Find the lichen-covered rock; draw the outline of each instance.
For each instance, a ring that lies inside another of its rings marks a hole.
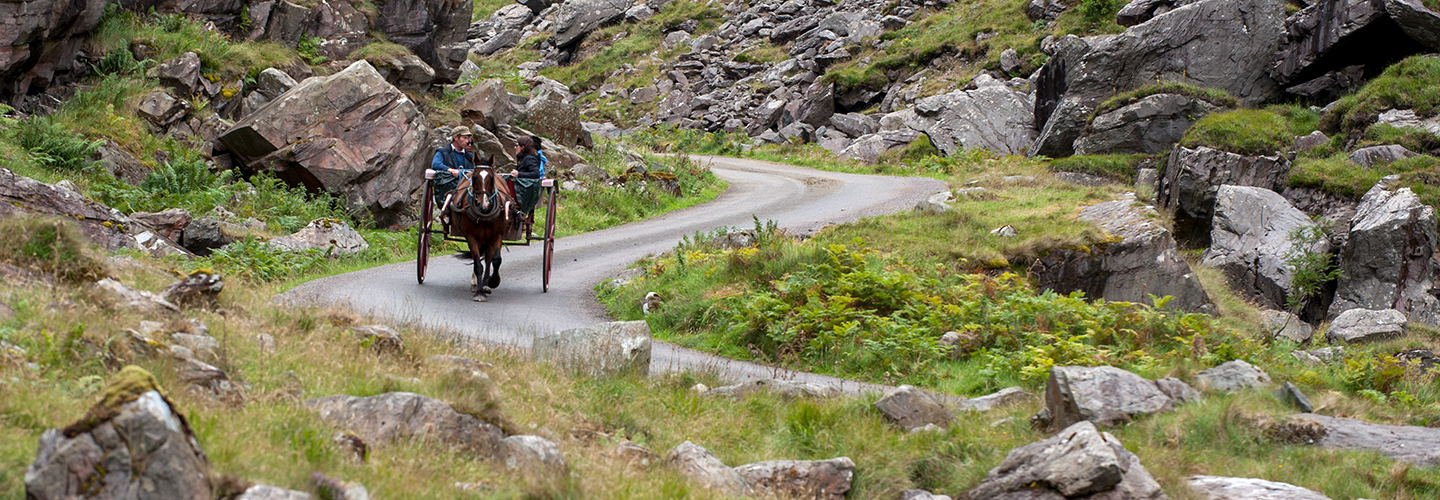
[[[1197,475],[1186,480],[1189,487],[1210,500],[1331,500],[1324,495],[1308,489],[1289,484],[1254,478],[1240,478]]]
[[[267,242],[271,245],[292,252],[303,252],[309,250],[318,250],[330,256],[353,255],[369,248],[368,242],[344,221],[337,219],[321,218],[312,221],[298,231],[289,235],[273,238]]]
[[[1440,466],[1440,429],[1424,427],[1382,425],[1352,419],[1332,417],[1307,413],[1294,415],[1284,425],[1294,428],[1299,427],[1313,429],[1314,444],[1323,448],[1368,451],[1376,451],[1392,459],[1420,466]]]
[[[1334,317],[1350,309],[1397,309],[1411,321],[1431,326],[1440,326],[1440,300],[1430,293],[1436,285],[1435,276],[1440,270],[1432,258],[1440,241],[1434,209],[1422,203],[1417,195],[1408,188],[1389,189],[1399,176],[1388,176],[1372,188],[1363,196],[1350,225],[1350,237],[1340,253],[1339,264],[1341,275],[1329,315]]]
[[[786,460],[768,461],[741,465],[734,468],[735,472],[749,483],[757,496],[803,500],[842,500],[851,488],[855,469],[855,463],[846,456],[832,459],[809,461]]]
[[[755,393],[762,392],[774,394],[784,399],[805,398],[830,398],[838,396],[838,391],[833,387],[794,381],[775,379],[758,379],[727,386],[717,387],[706,391],[702,394],[707,397],[729,397],[741,399]]]
[[[1051,369],[1044,397],[1047,407],[1034,417],[1035,421],[1053,430],[1066,428],[1077,422],[1088,421],[1101,425],[1114,425],[1124,423],[1143,415],[1170,411],[1177,402],[1168,395],[1154,382],[1122,369],[1109,366],[1090,367],[1074,366],[1056,366]]]
[[[888,420],[903,429],[908,430],[924,427],[928,425],[948,426],[954,418],[953,413],[928,393],[913,386],[903,385],[889,391],[879,400],[874,403],[875,407],[883,413]]]
[[[321,420],[331,425],[354,432],[370,445],[382,445],[401,439],[428,439],[487,458],[498,457],[503,434],[500,428],[470,415],[456,412],[452,407],[438,400],[413,393],[392,392],[370,397],[335,396],[306,400],[304,406],[318,413]]]
[[[1326,332],[1326,338],[1336,342],[1352,343],[1380,341],[1403,336],[1408,322],[1404,314],[1394,309],[1380,309],[1376,310],[1355,308],[1343,312],[1332,321]]]
[[[987,78],[976,79],[989,82],[973,91],[958,90],[948,94],[926,97],[916,102],[914,108],[901,111],[897,114],[909,128],[925,133],[933,145],[944,154],[950,155],[964,149],[984,149],[1003,154],[1017,154],[1025,151],[1033,140],[1033,103],[1025,94],[1009,89],[1004,83]]]
[[[725,495],[737,497],[751,495],[753,491],[744,477],[721,461],[708,450],[687,440],[674,448],[666,455],[665,464],[687,478],[703,487]]]
[[[1222,270],[1233,288],[1271,308],[1283,308],[1288,305],[1294,270],[1287,260],[1296,250],[1296,243],[1291,237],[1296,231],[1315,227],[1316,223],[1277,193],[1264,188],[1224,185],[1216,191],[1210,235],[1210,247],[1202,257],[1202,264]],[[1329,243],[1322,238],[1303,250],[1318,253],[1329,253]]]
[[[1167,498],[1155,480],[1139,462],[1138,458],[1111,435],[1100,431],[1091,422],[1082,421],[1065,428],[1055,436],[1011,450],[1000,464],[990,471],[982,482],[967,492],[969,500],[983,500],[997,498],[1029,498],[1034,499],[1077,498],[1141,500],[1155,500]]]
[[[149,314],[171,314],[180,312],[179,307],[158,295],[147,291],[134,289],[127,286],[112,278],[105,278],[95,283],[96,288],[119,306],[139,312]]]
[[[1223,185],[1257,187],[1275,191],[1283,189],[1290,170],[1290,161],[1285,156],[1246,156],[1202,146],[1192,149],[1176,145],[1168,160],[1156,201],[1174,212],[1176,233],[1178,238],[1194,241],[1197,245],[1208,246],[1218,189]]]
[[[1080,137],[1074,141],[1074,150],[1077,155],[1137,153],[1152,154],[1168,150],[1179,141],[1194,122],[1221,108],[1202,99],[1176,94],[1155,94],[1140,99],[1133,103],[1104,113],[1093,118]]]
[[[1309,324],[1304,322],[1297,316],[1289,312],[1272,310],[1262,310],[1261,313],[1265,326],[1274,338],[1281,338],[1302,344],[1310,341],[1313,336],[1314,328]]]
[[[558,446],[553,442],[539,436],[525,435],[517,435],[504,438],[500,443],[500,458],[504,463],[507,469],[520,470],[528,474],[564,474],[568,472],[569,468]]]
[[[1242,360],[1232,360],[1216,367],[1199,372],[1194,376],[1202,389],[1226,392],[1235,392],[1249,388],[1262,387],[1270,383],[1271,379],[1264,371]]]
[[[651,333],[647,324],[643,321],[604,323],[587,327],[566,330],[534,339],[531,351],[536,360],[548,362],[562,369],[594,376],[602,376],[628,373],[649,374],[651,353]]]

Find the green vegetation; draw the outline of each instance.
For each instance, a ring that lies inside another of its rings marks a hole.
[[[7,235],[0,239],[0,261],[48,274],[58,279],[75,283],[90,283],[105,277],[108,270],[104,260],[79,230],[73,222],[55,218],[23,217],[0,217],[0,234]]]
[[[1361,168],[1349,160],[1347,154],[1340,153],[1326,158],[1298,158],[1292,167],[1289,182],[1289,186],[1317,188],[1322,191],[1354,199],[1358,199],[1381,179],[1388,175],[1397,174],[1401,176],[1397,187],[1409,187],[1420,197],[1421,202],[1431,206],[1440,203],[1440,180],[1436,173],[1436,166],[1440,164],[1440,159],[1427,155],[1408,158],[1370,168]]]
[[[713,30],[721,21],[722,12],[717,5],[697,0],[678,0],[668,4],[652,18],[635,23],[624,23],[598,30],[588,35],[577,51],[575,57],[584,63],[548,68],[540,72],[546,76],[566,84],[576,93],[595,88],[605,83],[614,83],[619,88],[649,85],[659,73],[658,65],[690,50],[685,44],[665,50],[661,48],[665,29],[691,19],[698,21],[695,37]],[[617,78],[609,76],[621,68],[629,69]],[[629,118],[638,118],[642,112]]]
[[[1177,94],[1203,100],[1213,105],[1224,108],[1235,108],[1239,106],[1239,101],[1222,89],[1204,88],[1185,83],[1173,82],[1153,85],[1147,86],[1117,95],[1106,100],[1092,112],[1091,118],[1134,103],[1146,97],[1159,94]]]
[[[1292,312],[1299,313],[1300,309],[1319,293],[1323,285],[1341,277],[1341,271],[1333,262],[1333,255],[1327,251],[1316,251],[1315,245],[1326,238],[1326,224],[1322,221],[1314,225],[1298,227],[1289,234],[1292,247],[1285,256],[1285,263],[1292,268],[1292,280],[1290,293],[1286,305]]]
[[[1188,130],[1180,142],[1181,146],[1189,148],[1204,146],[1244,155],[1271,155],[1288,150],[1293,143],[1294,136],[1291,132],[1289,122],[1280,115],[1262,110],[1240,109],[1232,111],[1208,115],[1197,122]]]
[[[1151,155],[1137,154],[1106,154],[1102,155],[1079,155],[1054,160],[1050,162],[1050,170],[1057,172],[1076,172],[1103,177],[1127,184],[1133,183],[1137,172],[1138,165]]]
[[[1413,152],[1424,153],[1440,150],[1440,137],[1426,131],[1405,127],[1396,127],[1386,124],[1376,123],[1367,128],[1360,142],[1355,145],[1356,149],[1370,146],[1392,144],[1398,144]]]
[[[132,42],[142,43],[154,50],[149,56],[150,63],[171,59],[185,52],[196,52],[202,63],[202,73],[217,78],[228,83],[240,77],[253,77],[267,67],[282,67],[299,61],[297,52],[272,42],[234,42],[218,32],[206,30],[203,22],[180,15],[140,15],[118,8],[118,4],[110,4],[99,27],[93,32],[89,43],[98,48],[97,53],[111,54],[118,49],[128,50]],[[116,54],[112,69],[132,72],[138,67],[125,64],[125,56]]]
[[[1440,112],[1440,88],[1433,84],[1440,78],[1440,58],[1432,55],[1415,55],[1387,68],[1381,75],[1368,83],[1358,92],[1340,99],[1333,108],[1322,117],[1319,128],[1331,134],[1358,135],[1376,120],[1380,112],[1389,109],[1411,109],[1420,117],[1430,117]]]

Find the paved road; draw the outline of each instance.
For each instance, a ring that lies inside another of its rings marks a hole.
[[[415,262],[398,263],[307,282],[276,297],[288,304],[341,305],[379,318],[452,332],[480,342],[528,349],[534,336],[611,320],[595,298],[594,285],[618,275],[637,259],[671,250],[683,237],[725,226],[753,227],[752,214],[762,221],[774,220],[790,234],[809,234],[829,225],[910,209],[925,196],[947,189],[943,182],[933,179],[872,176],[827,172],[756,160],[699,156],[691,158],[709,164],[713,172],[730,184],[714,201],[634,223],[557,240],[549,294],[541,292],[541,247],[508,247],[503,255],[502,284],[485,303],[472,302],[469,290],[470,263],[448,256],[431,255],[425,285],[417,285]],[[731,382],[764,378],[779,378],[829,385],[851,394],[884,389],[879,386],[731,360],[657,341],[652,348],[652,373],[679,370],[710,371]]]

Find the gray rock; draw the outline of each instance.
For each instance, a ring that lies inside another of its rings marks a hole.
[[[1306,351],[1295,350],[1290,353],[1296,359],[1311,365],[1320,365],[1342,360],[1344,353],[1344,347],[1328,347]]]
[[[1021,63],[1017,53],[1012,47],[1002,52],[1000,59],[1001,70],[1007,73],[1014,73],[1019,67]]]
[[[220,348],[220,344],[218,340],[207,335],[196,335],[184,333],[172,333],[170,339],[173,343],[187,348],[197,355],[210,360],[218,359],[217,354]]]
[[[829,123],[830,127],[840,131],[850,138],[858,138],[878,131],[878,121],[867,115],[856,113],[838,113],[831,116]]]
[[[832,459],[809,461],[783,460],[759,462],[737,466],[733,470],[750,485],[755,495],[764,498],[790,498],[800,500],[843,500],[851,488],[856,464],[846,456]]]
[[[832,387],[807,383],[776,379],[760,379],[727,386],[713,388],[706,391],[702,394],[707,397],[729,397],[741,399],[753,394],[761,392],[771,393],[784,399],[807,398],[833,398],[839,395],[838,391]]]
[[[621,440],[617,445],[615,449],[610,452],[612,456],[633,466],[647,468],[653,464],[658,463],[660,457],[650,449],[627,440]]]
[[[1401,28],[1408,37],[1434,51],[1440,51],[1440,15],[1424,6],[1420,0],[1385,0],[1384,7],[1389,15]]]
[[[1092,223],[1120,240],[1113,243],[1094,246],[1087,252],[1071,249],[1056,250],[1039,259],[1037,279],[1041,287],[1062,294],[1081,291],[1091,300],[1102,298],[1108,301],[1148,303],[1150,295],[1175,297],[1166,306],[1175,310],[1201,312],[1211,310],[1209,297],[1188,265],[1176,249],[1176,243],[1167,230],[1157,222],[1158,215],[1151,207],[1136,207],[1132,194],[1118,200],[1099,203],[1080,209],[1079,219]]]
[[[1286,381],[1282,387],[1276,390],[1273,394],[1276,398],[1297,409],[1305,413],[1313,412],[1313,405],[1307,396],[1296,386],[1293,383]]]
[[[561,369],[594,377],[632,373],[648,375],[651,357],[651,332],[645,321],[629,321],[597,324],[593,326],[567,330],[533,339],[532,354],[537,361],[546,361]]]
[[[175,97],[164,91],[154,91],[147,94],[138,105],[137,112],[140,116],[154,125],[163,129],[179,122],[189,116],[191,105],[186,101]]]
[[[654,16],[655,11],[645,4],[638,4],[624,12],[624,17],[627,22],[637,22],[642,21]]]
[[[557,474],[562,475],[568,472],[569,468],[559,448],[554,442],[538,436],[526,435],[517,435],[504,438],[500,443],[500,456],[507,469],[514,470],[521,470],[527,473],[550,474]]]
[[[131,220],[140,223],[153,230],[159,235],[173,242],[180,242],[184,229],[192,222],[192,216],[188,210],[177,208],[171,208],[158,213],[136,212],[130,215]]]
[[[1303,321],[1297,316],[1288,312],[1272,310],[1262,310],[1261,314],[1265,326],[1270,333],[1272,338],[1289,340],[1301,344],[1309,342],[1313,336],[1313,327]]]
[[[55,84],[71,81],[89,74],[91,68],[80,55],[85,48],[85,41],[91,31],[98,26],[103,18],[108,2],[96,0],[88,0],[81,2],[43,1],[0,3],[0,19],[7,20],[0,28],[0,58],[0,74],[5,84],[0,86],[0,99],[13,105],[24,96],[38,94]]]
[[[1029,147],[1034,137],[1033,116],[1034,104],[1027,95],[1013,91],[1003,86],[987,86],[968,91],[961,90],[920,99],[912,110],[902,110],[896,114],[909,128],[925,133],[936,148],[946,155],[953,154],[962,149],[980,148],[1004,154],[1015,154],[1023,152]]]
[[[1320,131],[1316,130],[1307,135],[1295,138],[1294,147],[1297,151],[1303,152],[1308,151],[1323,145],[1329,142],[1330,138]]]
[[[1052,437],[1011,450],[1000,464],[990,471],[982,482],[966,493],[970,500],[1004,498],[1052,499],[1067,498],[1103,498],[1156,500],[1166,498],[1158,484],[1139,462],[1138,458],[1111,435],[1099,431],[1092,422],[1084,421],[1073,424]]]
[[[737,472],[723,463],[708,450],[687,440],[670,451],[666,456],[665,464],[687,478],[703,487],[725,495],[735,497],[752,495],[753,491],[748,482]]]
[[[1030,153],[1056,157],[1069,156],[1090,112],[1103,101],[1116,93],[1152,84],[1158,80],[1181,80],[1198,86],[1223,89],[1250,106],[1281,95],[1279,89],[1270,77],[1269,70],[1282,33],[1285,15],[1283,3],[1267,0],[1205,0],[1166,13],[1115,36],[1102,36],[1064,41],[1037,81],[1035,124],[1043,127]]]
[[[303,405],[318,413],[320,419],[328,424],[354,433],[372,446],[383,445],[402,439],[429,439],[453,448],[458,448],[485,458],[498,457],[503,433],[499,428],[471,415],[459,413],[441,401],[414,393],[392,392],[370,397],[334,396],[306,400]]]
[[[955,201],[955,197],[951,191],[946,191],[929,196],[915,205],[914,211],[926,214],[937,215],[953,211],[949,203]]]
[[[1287,423],[1291,427],[1307,427],[1321,429],[1314,444],[1323,448],[1368,451],[1376,451],[1392,459],[1420,466],[1440,466],[1440,429],[1423,427],[1380,425],[1352,419],[1331,417],[1306,413],[1293,416]]]
[[[201,256],[207,256],[215,250],[236,241],[223,228],[222,222],[212,217],[200,217],[191,221],[182,232],[180,242],[189,251]]]
[[[1327,339],[1346,343],[1369,342],[1384,340],[1403,336],[1406,331],[1407,320],[1403,313],[1394,309],[1385,309],[1375,310],[1358,308],[1344,311],[1332,321],[1326,332]]]
[[[1170,411],[1176,403],[1154,382],[1122,369],[1108,366],[1091,367],[1071,366],[1056,366],[1051,369],[1044,396],[1046,408],[1034,418],[1050,430],[1063,429],[1077,422],[1088,421],[1101,425],[1121,424],[1143,415]]]
[[[988,395],[964,400],[955,404],[957,411],[986,412],[994,409],[1028,403],[1038,398],[1019,387],[1009,387]]]
[[[236,500],[312,500],[310,493],[264,485],[254,485],[244,491]]]
[[[922,133],[908,129],[883,131],[862,136],[858,138],[838,154],[839,156],[856,160],[871,164],[875,164],[880,155],[888,151],[903,148],[920,137]]]
[[[1056,172],[1051,176],[1059,181],[1071,184],[1088,187],[1097,187],[1115,184],[1115,181],[1107,178],[1078,172]]]
[[[295,233],[269,240],[267,244],[292,252],[303,252],[309,250],[318,250],[328,256],[354,255],[368,249],[369,245],[361,235],[341,219],[315,219]]]
[[[554,15],[554,34],[553,44],[557,47],[567,47],[580,40],[591,31],[622,18],[633,3],[627,0],[569,0],[562,3]]]
[[[881,399],[873,404],[889,421],[906,430],[910,430],[923,427],[929,424],[948,426],[954,417],[950,410],[936,400],[928,393],[912,386],[902,385],[887,392]]]
[[[1208,244],[1217,191],[1223,185],[1256,187],[1277,191],[1285,187],[1291,164],[1285,156],[1245,156],[1201,146],[1193,150],[1176,145],[1170,155],[1156,200],[1167,209],[1174,211],[1176,235],[1183,239],[1191,239],[1203,244]]]
[[[1380,182],[1363,196],[1350,225],[1350,237],[1340,253],[1339,264],[1341,275],[1329,313],[1332,318],[1349,309],[1398,309],[1411,321],[1432,326],[1440,326],[1440,301],[1429,291],[1436,286],[1434,276],[1440,272],[1432,258],[1440,238],[1436,228],[1437,222],[1433,208],[1423,204],[1409,188],[1390,190],[1386,187],[1399,178],[1390,176]]]
[[[1368,168],[1393,162],[1397,160],[1411,157],[1418,156],[1401,145],[1389,144],[1361,148],[1351,152],[1348,160]]]
[[[1176,405],[1197,401],[1201,400],[1201,393],[1188,384],[1176,378],[1163,378],[1155,381],[1157,388],[1173,400]]]
[[[404,351],[404,344],[402,336],[388,325],[376,324],[353,328],[352,332],[355,338],[363,343],[368,344],[371,350],[378,353],[398,353]]]
[[[1306,214],[1291,206],[1287,200],[1276,192],[1264,188],[1224,185],[1216,191],[1210,235],[1210,248],[1202,255],[1201,264],[1222,270],[1233,288],[1266,307],[1277,309],[1287,307],[1292,285],[1294,269],[1286,259],[1297,251],[1291,236],[1295,231],[1316,226]],[[1304,250],[1319,253],[1329,253],[1328,240],[1322,239]]]
[[[1240,478],[1197,475],[1187,479],[1187,486],[1210,500],[1330,500],[1329,497],[1311,490],[1289,484],[1253,478]]]
[[[1394,40],[1385,31],[1394,29],[1386,27],[1388,19],[1384,3],[1365,0],[1338,0],[1332,3],[1319,2],[1309,6],[1284,21],[1285,30],[1274,58],[1271,74],[1277,83],[1287,86],[1304,82],[1332,68],[1361,63],[1369,57],[1389,57],[1396,48],[1381,47],[1382,41]],[[1349,44],[1368,45],[1376,48],[1364,55],[1346,53]]]
[[[25,498],[37,500],[57,500],[77,498],[113,499],[140,498],[210,498],[210,464],[186,421],[157,390],[151,390],[138,394],[137,398],[118,407],[115,415],[95,425],[83,427],[69,438],[61,429],[50,428],[41,435],[36,459],[24,472]],[[145,495],[136,495],[137,485],[145,485]]]
[[[126,231],[131,229],[129,219],[109,207],[64,189],[16,174],[7,169],[0,168],[0,218],[25,214],[68,219],[77,225],[81,233],[91,242],[110,251],[124,248],[141,248],[134,236]]]
[[[106,297],[121,307],[145,314],[155,315],[176,313],[180,311],[179,307],[159,296],[147,291],[134,289],[124,285],[115,279],[107,277],[95,283],[96,288]]]
[[[224,290],[224,282],[221,274],[205,269],[199,269],[167,286],[161,293],[162,297],[171,302],[183,306],[204,306],[213,305],[218,295]]]
[[[1377,118],[1376,123],[1381,123],[1393,126],[1425,131],[1435,134],[1440,135],[1440,116],[1431,117],[1422,119],[1413,110],[1407,109],[1392,109],[1381,112]]]
[[[473,48],[473,52],[483,56],[492,54],[504,49],[516,46],[522,39],[524,32],[519,29],[509,29],[502,32]]]
[[[297,4],[282,0],[274,3],[270,9],[270,14],[262,34],[267,39],[294,49],[302,38],[309,23],[313,16],[313,10]]]
[[[274,100],[298,85],[298,83],[288,74],[273,67],[263,70],[256,79],[257,88],[256,90],[268,100]]]
[[[658,90],[653,86],[647,86],[643,87],[637,88],[630,92],[629,99],[632,104],[641,104],[652,101],[658,96]]]
[[[1154,154],[1168,150],[1179,141],[1194,122],[1220,108],[1201,99],[1175,94],[1155,94],[1095,117],[1079,138],[1074,141],[1074,152],[1078,155],[1134,153]]]
[[[466,41],[468,27],[472,21],[473,4],[443,0],[390,0],[379,5],[379,16],[371,23],[370,30],[380,32],[387,39],[408,49],[434,71],[436,80],[441,83],[454,83],[460,73],[459,67],[468,57],[469,45]]]
[[[938,495],[925,490],[913,489],[903,491],[900,497],[900,500],[954,500],[949,495]]]
[[[1209,391],[1236,392],[1246,389],[1263,387],[1271,382],[1270,377],[1262,370],[1242,360],[1232,360],[1216,367],[1199,372],[1195,377],[1201,389]]]
[[[1159,15],[1179,7],[1195,2],[1197,0],[1134,0],[1122,7],[1116,16],[1116,23],[1122,26],[1130,27],[1143,23]]]
[[[183,98],[195,95],[200,87],[200,78],[201,62],[197,54],[193,52],[186,52],[181,55],[172,59],[165,61],[148,71],[146,76],[159,79],[161,85],[172,89]]]

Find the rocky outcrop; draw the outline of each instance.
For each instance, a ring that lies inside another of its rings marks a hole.
[[[63,429],[49,429],[41,435],[36,459],[24,472],[25,498],[37,500],[59,500],[85,497],[97,499],[162,498],[212,499],[211,466],[184,417],[162,393],[154,376],[138,367],[129,366],[108,381],[102,401],[91,408],[84,418]]]
[[[1033,139],[1033,103],[1025,94],[1011,90],[1002,82],[986,77],[976,79],[980,84],[976,90],[959,90],[946,94],[923,98],[916,102],[914,108],[899,112],[898,116],[909,128],[925,133],[933,145],[944,154],[949,155],[963,149],[981,148],[1003,154],[1016,154],[1026,151]]]
[[[1270,377],[1262,370],[1242,360],[1232,360],[1221,365],[1199,372],[1195,376],[1198,385],[1204,390],[1227,392],[1235,392],[1246,389],[1263,387],[1271,382]]]
[[[1326,332],[1327,339],[1338,342],[1352,343],[1380,341],[1404,336],[1407,322],[1405,315],[1394,309],[1374,310],[1357,308],[1347,310],[1335,318],[1331,323]]]
[[[1327,496],[1311,490],[1290,484],[1252,478],[1240,478],[1197,475],[1189,478],[1186,483],[1190,488],[1210,500],[1331,500]]]
[[[1306,413],[1293,416],[1282,425],[1292,428],[1310,429],[1309,435],[1313,437],[1313,444],[1324,448],[1366,451],[1376,451],[1392,459],[1420,466],[1440,466],[1440,429],[1421,427],[1374,424],[1352,419],[1332,417]]]
[[[1148,303],[1151,295],[1158,297],[1173,296],[1167,307],[1184,311],[1207,311],[1212,307],[1208,296],[1187,264],[1177,251],[1175,242],[1168,230],[1157,223],[1155,210],[1149,207],[1136,207],[1132,194],[1122,199],[1095,204],[1080,210],[1079,219],[1094,224],[1111,236],[1110,242],[1093,244],[1089,247],[1055,249],[1039,259],[1034,267],[1041,288],[1064,294],[1080,291],[1089,299]]]
[[[647,324],[643,321],[605,323],[581,328],[566,330],[534,339],[531,350],[535,360],[548,362],[560,369],[592,376],[605,376],[629,373],[648,374],[651,355],[651,333]]]
[[[921,136],[919,132],[906,128],[902,130],[889,130],[861,136],[837,154],[838,156],[857,160],[870,164],[876,163],[881,154],[889,151],[903,148]]]
[[[188,210],[177,208],[172,208],[157,213],[137,212],[130,214],[131,220],[141,224],[154,231],[160,236],[174,242],[180,242],[184,229],[192,222],[192,215]]]
[[[73,191],[16,174],[7,169],[0,168],[0,217],[23,215],[51,216],[73,220],[85,236],[92,242],[108,250],[115,250],[125,248],[137,249],[141,248],[134,234],[139,232],[132,228],[129,219],[108,207]]]
[[[1384,9],[1390,16],[1411,39],[1432,51],[1440,51],[1440,15],[1429,9],[1419,0],[1384,0]]]
[[[430,126],[416,105],[398,89],[386,82],[368,62],[362,60],[331,76],[308,79],[264,107],[240,121],[219,138],[232,153],[245,160],[252,169],[272,171],[287,181],[337,195],[352,212],[368,211],[380,227],[396,223],[405,215],[424,182],[420,174],[430,161]]]
[[[1312,4],[1286,20],[1271,72],[1276,82],[1285,87],[1300,86],[1343,68],[1357,66],[1364,68],[1362,77],[1378,75],[1385,65],[1421,51],[1422,47],[1407,36],[1387,13],[1384,1],[1362,0],[1327,0]]]
[[[1000,498],[1016,498],[1045,499],[1049,498],[1155,500],[1167,498],[1156,481],[1140,463],[1138,458],[1109,433],[1101,432],[1090,422],[1079,422],[1066,428],[1053,437],[1011,450],[1000,464],[989,472],[984,480],[966,493],[968,500],[982,500]]]
[[[1118,368],[1108,366],[1092,367],[1070,366],[1056,366],[1051,369],[1044,396],[1046,407],[1033,420],[1051,430],[1063,429],[1079,422],[1089,421],[1101,425],[1113,425],[1125,423],[1137,417],[1149,414],[1169,411],[1181,401],[1171,397],[1155,382]],[[1178,395],[1183,394],[1183,382],[1176,381],[1166,383],[1169,389]]]
[[[953,413],[928,393],[913,386],[903,385],[890,390],[880,399],[873,404],[889,421],[903,429],[910,430],[924,427],[928,425],[948,426],[954,418]]]
[[[784,460],[758,462],[735,467],[734,471],[749,484],[756,495],[763,498],[787,498],[801,500],[843,500],[852,485],[855,469],[855,463],[846,456],[827,460],[808,461]]]
[[[1122,26],[1131,27],[1145,22],[1161,14],[1189,4],[1194,3],[1199,0],[1133,0],[1117,11],[1115,22]]]
[[[1209,242],[1217,192],[1222,185],[1257,187],[1277,192],[1285,187],[1291,164],[1286,156],[1246,156],[1202,146],[1192,149],[1177,145],[1170,154],[1157,196],[1157,203],[1174,212],[1176,236],[1197,246],[1207,246]]]
[[[569,47],[581,40],[590,32],[602,26],[620,20],[631,6],[632,2],[621,0],[566,0],[555,13],[553,45],[557,47]]]
[[[303,252],[309,250],[317,250],[329,256],[352,255],[368,249],[369,245],[360,233],[341,220],[321,218],[312,221],[295,233],[269,240],[267,244],[292,252]]]
[[[0,2],[0,51],[0,95],[0,102],[11,101],[14,97],[41,92],[51,86],[85,74],[90,68],[76,57],[82,49],[87,34],[100,23],[107,1],[101,0],[65,1],[51,0],[39,0],[28,2]]]
[[[1202,99],[1176,94],[1156,94],[1139,99],[1135,102],[1095,116],[1072,146],[1076,155],[1137,153],[1152,154],[1168,150],[1179,141],[1194,122],[1221,108]]]
[[[392,392],[370,397],[336,396],[305,400],[305,406],[318,414],[321,420],[331,425],[353,432],[370,445],[382,445],[401,439],[429,439],[451,447],[458,448],[485,458],[498,457],[503,433],[498,427],[467,414],[459,413],[441,401],[413,393]]]
[[[1339,264],[1341,275],[1329,315],[1334,317],[1350,309],[1397,309],[1411,321],[1432,326],[1440,326],[1440,301],[1430,292],[1436,285],[1435,274],[1440,270],[1432,259],[1440,240],[1433,208],[1423,204],[1409,188],[1388,189],[1399,177],[1393,176],[1384,179],[1363,196],[1350,225],[1350,237],[1340,253]]]
[[[1264,188],[1225,185],[1220,187],[1216,194],[1210,240],[1211,246],[1202,257],[1201,264],[1221,269],[1234,289],[1270,308],[1281,309],[1287,306],[1294,270],[1286,258],[1300,250],[1320,253],[1329,252],[1328,241],[1321,239],[1307,249],[1296,249],[1291,237],[1294,231],[1316,226],[1306,214],[1293,207],[1281,195]]]
[[[379,17],[374,21],[372,28],[380,32],[390,41],[405,47],[435,71],[437,81],[443,83],[454,83],[460,74],[460,65],[467,59],[469,48],[466,37],[474,6],[469,3],[444,0],[390,0],[380,5]]]
[[[1036,83],[1038,89],[1036,125],[1043,128],[1030,153],[1056,157],[1069,156],[1090,114],[1101,102],[1118,91],[1127,91],[1159,81],[1179,81],[1199,86],[1223,89],[1247,104],[1264,102],[1278,95],[1278,88],[1269,75],[1271,57],[1277,47],[1284,20],[1284,3],[1270,0],[1205,0],[1166,13],[1115,36],[1101,36],[1082,39],[1069,37],[1062,43],[1066,48],[1056,53]],[[1053,113],[1042,115],[1038,108],[1054,95],[1058,95]]]

